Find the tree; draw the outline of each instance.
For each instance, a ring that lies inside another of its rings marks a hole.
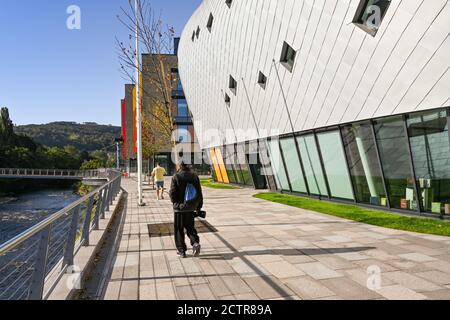
[[[92,159],[90,160],[84,161],[80,168],[80,170],[93,170],[101,168],[104,168],[104,163],[99,159]]]
[[[9,145],[14,141],[12,141],[14,137],[14,127],[9,115],[9,111],[6,107],[2,107],[0,111],[0,147],[2,146],[4,147]]]
[[[133,1],[129,0],[129,8],[121,8],[122,14],[117,17],[129,32],[128,45],[116,38],[121,71],[126,80],[136,85],[135,73],[138,69],[146,85],[140,87],[143,98],[143,123],[142,127],[143,147],[143,156],[149,158],[161,151],[162,147],[175,146],[175,142],[171,137],[175,128],[174,123],[172,103],[172,93],[174,86],[170,65],[175,57],[173,56],[174,28],[164,24],[160,16],[156,17],[149,0],[138,0],[137,17],[136,16]],[[140,45],[146,52],[142,63],[136,65],[135,34],[136,27],[138,31]]]

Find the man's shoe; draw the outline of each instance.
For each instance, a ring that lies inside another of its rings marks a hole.
[[[177,255],[181,258],[186,258],[187,256],[185,252],[177,252]]]
[[[193,255],[194,257],[198,257],[200,255],[201,249],[201,245],[197,243],[193,245]]]

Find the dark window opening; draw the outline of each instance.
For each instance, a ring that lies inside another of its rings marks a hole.
[[[361,0],[354,18],[353,23],[357,26],[371,35],[375,36],[379,29],[391,2],[391,0]]]
[[[292,72],[294,65],[296,56],[296,52],[288,43],[284,42],[280,61],[282,65],[286,67],[290,72]]]
[[[259,72],[258,80],[258,84],[264,89],[266,88],[267,78],[262,72]]]
[[[229,88],[233,93],[235,96],[237,92],[237,81],[231,76],[230,75],[229,84]]]
[[[212,14],[212,12],[209,17],[207,25],[207,29],[211,32],[213,24],[214,18]]]
[[[228,7],[231,8],[232,2],[232,0],[226,0],[225,2]]]
[[[224,99],[226,104],[229,106],[231,102],[231,99],[228,94],[225,94],[225,99]]]
[[[200,27],[198,27],[196,33],[195,33],[198,40],[200,33]]]

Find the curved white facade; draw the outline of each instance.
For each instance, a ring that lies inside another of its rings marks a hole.
[[[288,133],[395,114],[442,107],[450,105],[450,4],[444,0],[392,0],[378,32],[374,37],[352,24],[360,0],[233,0],[230,8],[224,0],[204,0],[184,29],[179,48],[179,63],[180,73],[188,103],[193,114],[200,145],[203,149],[258,138],[258,132],[244,138],[227,135],[226,142],[209,141],[203,134],[209,129],[224,131],[233,127],[237,130],[255,129],[255,124],[249,104],[253,110],[261,139],[273,132]],[[279,62],[284,41],[297,50],[294,67],[291,73]],[[236,95],[229,90],[229,75],[238,81]],[[257,83],[260,71],[268,78],[265,90]],[[225,93],[231,98],[230,107],[231,123],[224,99]],[[211,30],[206,27],[211,13],[214,18]],[[290,124],[286,105],[290,112],[294,129]],[[201,32],[191,40],[199,27]]]

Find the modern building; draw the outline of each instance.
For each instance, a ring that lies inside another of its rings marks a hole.
[[[121,112],[122,134],[123,143],[121,147],[121,155],[122,161],[129,172],[131,166],[135,166],[136,154],[137,154],[136,145],[136,119],[135,96],[135,86],[131,84],[125,84],[125,96],[123,100],[121,100]]]
[[[446,0],[426,1],[396,0],[265,0],[257,1],[219,0],[204,0],[188,22],[182,34],[179,51],[179,68],[187,101],[193,116],[200,147],[209,152],[217,180],[226,183],[239,183],[283,192],[420,214],[441,215],[450,214],[450,53],[450,4]]]
[[[161,144],[158,153],[151,159],[143,159],[145,172],[152,169],[159,162],[169,174],[174,174],[175,166],[173,153],[177,152],[178,158],[180,154],[186,162],[192,165],[195,170],[202,174],[208,172],[211,167],[203,160],[202,151],[198,144],[193,125],[191,114],[185,98],[178,72],[178,57],[177,57],[179,38],[174,38],[174,52],[170,54],[142,54],[142,75],[140,80],[142,100],[142,121],[158,116],[164,121],[166,116],[158,113],[164,112],[165,108],[157,106],[169,102],[172,112],[170,116],[174,130],[172,135],[164,136],[167,141]],[[125,85],[125,98],[122,102],[122,137],[124,141],[122,155],[129,171],[136,172],[137,141],[136,126],[136,94],[134,85]]]

